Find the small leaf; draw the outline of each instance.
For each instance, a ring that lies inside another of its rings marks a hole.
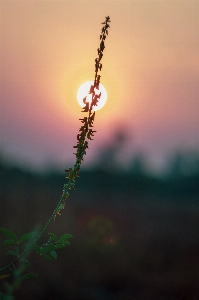
[[[58,241],[61,243],[65,242],[66,240],[73,237],[71,234],[66,234],[62,235]]]
[[[30,279],[34,278],[38,276],[38,274],[32,273],[28,273],[24,275],[19,279],[22,281],[26,279]]]
[[[7,254],[11,255],[18,256],[16,252],[14,251],[8,251]]]
[[[6,240],[1,244],[6,245],[13,245],[17,244],[17,241],[15,240]]]
[[[25,242],[26,241],[32,238],[33,233],[31,232],[32,233],[27,233],[21,236],[20,240],[19,238],[19,243]]]
[[[54,259],[57,259],[57,253],[55,251],[51,251],[50,254]]]
[[[54,249],[54,245],[52,244],[48,245],[45,246],[45,247],[41,249],[41,253],[42,255],[48,253]]]
[[[64,243],[57,243],[59,244],[55,244],[54,249],[57,249],[65,247]]]
[[[0,228],[0,231],[5,235],[13,240],[15,240],[17,243],[17,236],[11,231],[4,228]]]
[[[42,256],[48,261],[52,261],[51,260],[52,257],[46,254]]]
[[[50,240],[58,241],[57,240],[57,236],[56,235],[52,233],[48,233],[50,236]]]
[[[41,254],[41,249],[38,245],[34,243],[33,246],[33,247],[36,251],[37,253]]]
[[[72,244],[68,241],[64,241],[63,244],[65,245],[69,245]]]

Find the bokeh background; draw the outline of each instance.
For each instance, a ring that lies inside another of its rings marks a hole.
[[[106,106],[96,113],[94,141],[90,142],[75,191],[71,192],[65,210],[48,230],[59,234],[70,233],[74,236],[69,247],[58,252],[58,260],[50,263],[43,262],[42,258],[32,255],[32,271],[40,273],[38,279],[25,283],[17,293],[17,299],[43,299],[115,299],[194,300],[199,298],[199,108],[198,96],[199,92],[199,36],[198,1],[79,1],[27,1],[0,1],[0,23],[1,37],[0,60],[0,211],[1,226],[13,230],[20,235],[46,223],[62,193],[63,185],[66,181],[64,171],[76,161],[73,152],[82,114],[76,98],[77,91],[82,83],[94,78],[94,60],[97,55],[101,23],[108,14],[111,18],[110,28],[102,63],[101,82],[107,90],[108,98]],[[0,246],[0,257],[1,265],[8,261],[4,247]]]

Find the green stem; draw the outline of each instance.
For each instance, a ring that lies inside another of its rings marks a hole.
[[[52,221],[55,217],[57,212],[58,211],[61,204],[63,200],[62,201],[62,197],[59,201],[59,202],[56,208],[48,221],[43,229],[35,240],[35,243],[41,238],[49,226]]]
[[[79,173],[81,163],[88,147],[88,141],[85,139],[91,140],[94,132],[92,128],[93,128],[93,124],[95,115],[92,111],[93,106],[97,105],[98,99],[101,96],[96,97],[95,93],[94,88],[99,88],[100,80],[100,75],[98,75],[99,70],[101,71],[102,66],[101,61],[103,55],[104,47],[105,49],[104,43],[105,39],[108,34],[108,28],[110,27],[108,23],[111,21],[109,16],[105,18],[105,22],[101,23],[104,24],[101,32],[100,39],[100,47],[96,50],[98,50],[98,57],[95,61],[95,67],[94,86],[91,86],[92,94],[92,101],[90,107],[88,106],[88,102],[85,106],[83,112],[88,112],[88,116],[83,119],[80,119],[83,124],[79,131],[77,145],[73,147],[78,151],[75,153],[76,157],[76,161],[73,167],[66,170],[68,174],[66,178],[68,178],[68,183],[64,184],[63,193],[53,213],[48,221],[40,233],[34,241],[34,243],[38,242],[38,241],[44,234],[51,223],[56,217],[56,215],[60,213],[60,210],[64,208],[65,202],[69,194],[69,190],[75,186],[75,181],[78,176],[78,171]],[[16,263],[27,251],[28,249],[27,247],[20,255],[20,256],[11,263],[5,267],[0,270],[1,271],[5,270]]]
[[[6,266],[0,269],[0,272],[5,270],[12,266],[13,265],[24,255],[27,250],[26,248],[15,260]]]

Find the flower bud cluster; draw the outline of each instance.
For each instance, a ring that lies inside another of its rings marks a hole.
[[[80,166],[83,160],[84,155],[86,155],[86,151],[88,147],[88,140],[93,140],[93,136],[96,131],[93,130],[93,125],[95,117],[95,111],[93,111],[93,106],[97,106],[101,96],[101,91],[98,95],[95,91],[96,89],[99,90],[100,78],[99,72],[102,68],[102,64],[101,61],[103,56],[103,52],[105,48],[105,40],[108,34],[108,28],[110,28],[109,22],[111,22],[109,16],[105,17],[105,22],[100,23],[104,25],[101,30],[100,39],[100,45],[97,50],[98,56],[95,60],[95,67],[94,84],[90,88],[89,94],[92,94],[92,99],[91,103],[87,102],[85,97],[82,101],[86,104],[83,108],[82,112],[88,112],[88,116],[81,119],[79,119],[82,124],[77,135],[77,143],[74,147],[76,150],[75,154],[76,158],[76,162],[73,168],[66,169],[67,174],[66,178],[68,179],[68,183],[64,185],[63,193],[61,199],[60,205],[57,208],[54,213],[54,219],[57,214],[60,214],[60,210],[64,208],[65,204],[65,200],[69,197],[69,189],[75,188],[75,180],[79,175]]]

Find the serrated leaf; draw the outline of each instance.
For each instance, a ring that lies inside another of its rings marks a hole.
[[[41,254],[41,250],[42,250],[37,244],[33,244],[33,248],[35,249],[37,253]]]
[[[57,241],[57,236],[56,235],[52,233],[47,233],[50,235],[50,239],[56,241]]]
[[[32,233],[27,233],[21,236],[20,240],[19,238],[19,243],[25,242],[26,241],[32,238],[33,233],[31,232]]]
[[[1,244],[6,245],[13,245],[17,244],[17,241],[15,240],[6,240]]]
[[[71,234],[65,234],[61,236],[58,241],[61,243],[62,243],[68,239],[73,237],[72,236]]]
[[[54,249],[54,245],[52,244],[48,245],[45,246],[45,247],[41,249],[41,254],[43,255],[47,253],[48,253]]]
[[[59,243],[54,245],[54,249],[57,249],[65,247],[64,243]]]
[[[65,245],[69,245],[72,244],[68,241],[64,241],[63,244]]]
[[[26,273],[28,274],[24,274],[20,279],[22,281],[26,279],[30,279],[34,278],[38,276],[38,274],[32,273]]]
[[[51,251],[50,254],[54,259],[57,259],[57,253],[55,251]]]
[[[17,243],[17,237],[13,232],[9,230],[4,228],[0,228],[0,230],[3,234],[7,236],[11,239],[16,241]]]
[[[46,254],[43,255],[43,256],[47,261],[51,261],[51,256],[50,256]]]
[[[17,253],[14,251],[8,251],[7,254],[17,256]]]

